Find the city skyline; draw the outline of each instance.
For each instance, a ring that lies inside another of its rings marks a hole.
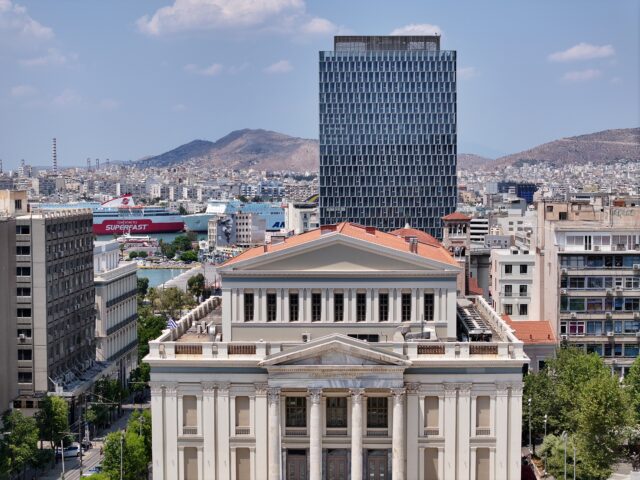
[[[638,126],[638,3],[626,0],[610,5],[597,2],[568,2],[559,6],[548,2],[525,6],[465,2],[455,12],[445,6],[406,1],[400,5],[379,2],[372,8],[361,3],[283,1],[261,2],[226,2],[222,0],[139,2],[122,8],[90,2],[81,4],[2,0],[0,4],[0,59],[6,67],[0,83],[0,157],[6,170],[17,168],[22,157],[30,165],[50,164],[51,137],[58,137],[59,167],[82,165],[87,157],[116,160],[132,160],[166,151],[196,138],[215,140],[233,130],[243,128],[264,128],[307,138],[318,138],[318,51],[330,49],[334,34],[441,33],[447,48],[458,51],[459,152],[495,156],[511,153],[557,138],[612,128]]]

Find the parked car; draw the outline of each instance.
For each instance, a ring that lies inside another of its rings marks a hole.
[[[102,467],[101,465],[97,465],[93,467],[92,467],[84,472],[82,476],[83,477],[89,477],[95,474],[101,473],[102,471]]]
[[[63,455],[65,459],[66,458],[78,457],[80,454],[80,445],[74,442],[71,446],[65,447],[63,451],[60,450],[60,448],[56,448],[56,457],[59,458]]]
[[[84,439],[82,442],[82,446],[83,450],[87,450],[91,449],[93,445],[92,444],[89,440]]]

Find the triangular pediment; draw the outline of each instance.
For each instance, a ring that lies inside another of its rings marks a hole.
[[[444,263],[412,254],[383,247],[367,242],[342,236],[333,236],[281,251],[276,251],[266,256],[248,260],[235,266],[235,270],[277,271],[342,272],[411,271],[418,272],[457,271],[457,267]]]
[[[403,356],[374,347],[369,343],[338,334],[333,334],[276,354],[270,355],[261,362],[260,366],[329,366],[333,367],[340,366],[354,367],[361,366],[407,366],[411,363]]]

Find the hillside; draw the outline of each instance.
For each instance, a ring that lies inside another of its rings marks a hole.
[[[525,151],[498,158],[492,168],[498,165],[515,165],[525,163],[538,163],[545,162],[557,166],[569,164],[600,163],[612,163],[623,159],[636,161],[640,161],[640,128],[607,130],[590,134],[564,138],[540,145]]]
[[[474,154],[461,153],[457,155],[457,167],[463,170],[470,169],[474,169],[481,168],[485,166],[489,163],[494,161],[493,159]]]
[[[318,142],[314,140],[298,138],[271,131],[244,129],[234,131],[214,142],[202,140],[195,140],[163,154],[146,158],[137,162],[140,167],[164,167],[176,165],[195,165],[216,168],[222,168],[268,170],[288,170],[297,171],[318,170]]]

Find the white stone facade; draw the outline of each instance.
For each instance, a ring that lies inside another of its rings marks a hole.
[[[421,244],[416,252],[388,239],[393,235],[376,233],[371,240],[364,235],[336,232],[319,235],[309,231],[309,241],[288,240],[261,253],[254,249],[222,267],[222,322],[205,316],[206,324],[200,321],[216,300],[210,300],[179,321],[178,329],[168,330],[150,345],[153,433],[153,479],[243,479],[254,480],[309,479],[520,479],[522,366],[528,361],[521,344],[484,300],[474,297],[475,309],[494,333],[490,342],[458,342],[457,324],[456,279],[459,269],[450,257],[440,257]]]
[[[533,300],[534,288],[534,276],[536,257],[534,253],[514,247],[508,249],[491,249],[491,268],[490,273],[491,279],[490,292],[494,309],[501,315],[507,315],[514,320],[539,320],[538,303]]]

